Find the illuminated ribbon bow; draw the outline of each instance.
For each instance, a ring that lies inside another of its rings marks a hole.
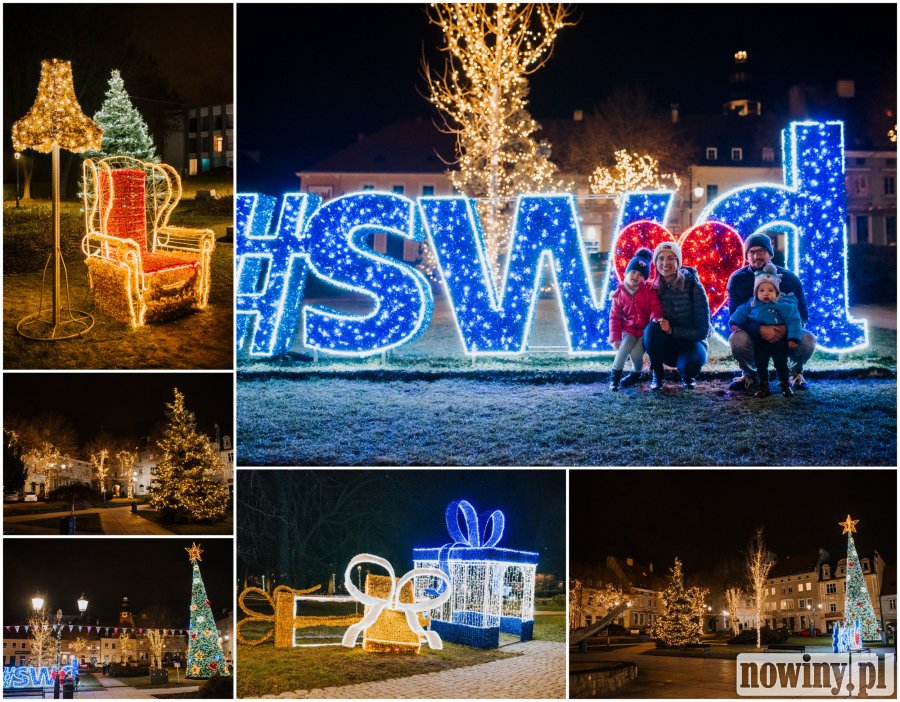
[[[346,568],[344,581],[346,589],[352,597],[369,608],[362,620],[350,626],[343,636],[342,645],[352,649],[355,645],[359,634],[374,624],[385,609],[403,611],[410,629],[420,642],[424,640],[434,650],[442,650],[442,642],[437,632],[424,630],[418,618],[419,613],[434,609],[449,600],[451,594],[449,577],[444,573],[434,568],[416,568],[409,571],[397,581],[394,570],[386,559],[370,554],[359,554],[352,559]],[[352,581],[352,574],[354,567],[362,563],[370,563],[381,566],[387,571],[391,581],[391,587],[388,596],[384,599],[362,592]],[[409,603],[400,602],[400,594],[404,586],[415,578],[425,576],[431,576],[445,581],[444,592],[436,597],[419,600]]]
[[[238,600],[239,607],[248,616],[238,621],[236,629],[236,637],[240,643],[251,646],[259,645],[271,639],[275,633],[277,613],[274,595],[284,591],[297,595],[305,595],[319,590],[321,586],[317,585],[307,589],[298,590],[282,585],[278,585],[270,596],[266,591],[256,587],[245,588],[240,594]],[[251,622],[273,622],[273,627],[259,639],[247,639],[242,636],[241,630],[242,626]],[[243,599],[252,592],[264,598],[273,611],[272,614],[266,614],[250,609]]]
[[[441,547],[438,558],[440,570],[450,578],[449,559],[452,550],[457,547],[476,548],[488,548],[496,546],[502,538],[505,525],[505,516],[499,509],[489,513],[483,513],[480,518],[472,504],[465,500],[457,500],[449,504],[445,512],[445,520],[448,532],[453,541]],[[465,527],[464,535],[458,519],[462,513]],[[481,532],[480,521],[484,521],[484,531]],[[428,591],[439,595],[441,589]]]

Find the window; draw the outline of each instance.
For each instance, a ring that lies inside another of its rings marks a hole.
[[[364,191],[374,191],[375,189],[375,184],[369,183],[365,183],[361,185],[361,190]]]
[[[832,582],[826,584],[826,593],[829,594],[836,594],[836,583]]]
[[[422,185],[422,196],[433,196],[435,191],[435,185]]]
[[[221,153],[224,149],[224,137],[220,136],[213,136],[213,148],[215,153]]]
[[[888,601],[888,608],[891,610],[896,610],[896,598],[889,598]]]
[[[869,215],[856,215],[856,243],[869,243]]]
[[[738,147],[733,147],[731,150],[731,161],[742,161],[743,156],[742,153],[742,148]]]
[[[234,456],[233,452],[229,452],[227,455],[227,460],[229,463],[233,463],[234,461]]]
[[[12,648],[16,648],[17,647],[17,643],[15,642],[12,643]]]
[[[857,174],[854,178],[854,193],[859,196],[864,196],[868,195],[869,188],[868,187],[868,174]]]
[[[885,216],[885,225],[886,243],[887,245],[896,246],[897,242],[896,221],[896,216]]]
[[[790,586],[788,588],[788,593],[793,593],[793,588],[794,587]]]
[[[889,175],[884,177],[884,195],[895,195],[895,175]]]
[[[406,187],[402,184],[393,184],[391,187],[391,192],[397,194],[403,195]]]
[[[865,573],[870,571],[870,563],[868,558],[864,558],[863,560],[862,558],[862,569]]]
[[[855,165],[860,166],[864,166],[867,160],[863,157],[858,157],[856,158],[855,159]]]
[[[837,610],[836,603],[833,602],[829,604],[829,612],[834,614]]]
[[[717,160],[718,156],[718,152],[716,147],[706,147],[706,160],[713,161]]]
[[[189,118],[189,123],[188,132],[197,132],[197,117],[195,116]]]
[[[897,159],[895,158],[889,158],[885,160],[885,165],[889,167],[896,167],[897,163]]]
[[[718,186],[715,184],[707,184],[706,189],[707,201],[709,201],[716,198],[718,194]]]
[[[770,147],[762,147],[762,160],[765,161],[770,162],[774,161],[774,149]]]

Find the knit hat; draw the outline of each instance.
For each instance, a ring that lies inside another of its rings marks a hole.
[[[780,295],[780,284],[782,276],[778,274],[775,265],[768,263],[760,270],[754,273],[754,284],[753,295],[755,300],[757,293],[757,288],[763,283],[770,283],[774,286],[776,293]]]
[[[675,255],[678,268],[682,268],[682,254],[680,246],[677,243],[669,241],[665,241],[657,245],[653,253],[653,259],[654,265],[661,252],[666,251],[670,251]]]
[[[762,247],[772,256],[774,256],[774,251],[770,237],[764,233],[758,233],[750,236],[744,241],[743,250],[745,259],[750,248],[757,247]]]
[[[640,248],[635,254],[628,264],[625,270],[625,275],[632,271],[637,271],[645,280],[649,278],[650,274],[650,265],[653,253],[648,248]]]

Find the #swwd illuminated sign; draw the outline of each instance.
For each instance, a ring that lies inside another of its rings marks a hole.
[[[618,286],[614,246],[606,277],[597,291],[591,276],[573,194],[523,195],[517,199],[511,231],[511,247],[498,287],[493,278],[481,226],[473,201],[465,196],[408,198],[398,194],[367,191],[345,195],[323,204],[320,196],[303,193],[285,194],[274,230],[275,198],[259,194],[237,195],[237,340],[239,349],[259,358],[286,354],[299,332],[305,348],[339,356],[369,356],[411,342],[430,325],[435,295],[423,274],[413,266],[373,250],[365,242],[375,232],[387,233],[417,242],[428,242],[433,248],[464,351],[468,355],[525,353],[544,272],[553,276],[571,354],[610,353],[609,334],[610,293]],[[867,346],[867,324],[848,315],[847,254],[843,125],[839,122],[794,122],[783,133],[784,184],[763,183],[734,189],[711,201],[698,218],[699,224],[681,237],[686,265],[694,265],[710,297],[714,333],[728,337],[727,278],[742,265],[740,243],[755,232],[786,231],[786,266],[799,276],[806,294],[810,315],[806,326],[824,351],[847,351]],[[671,238],[664,226],[674,192],[627,193],[620,208],[616,229],[620,240],[627,235],[632,245],[653,243],[640,237]],[[308,276],[371,299],[371,311],[363,315],[340,312],[321,305],[304,305],[305,282]]]

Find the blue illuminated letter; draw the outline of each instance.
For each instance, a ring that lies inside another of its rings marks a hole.
[[[466,354],[520,353],[525,352],[544,266],[548,261],[555,276],[571,352],[598,352],[606,341],[598,330],[603,322],[601,311],[597,309],[572,196],[523,196],[518,199],[513,229],[513,240],[503,282],[498,292],[491,274],[483,235],[473,201],[465,197],[421,197],[419,202],[455,314]]]
[[[429,284],[422,274],[410,265],[377,253],[366,247],[363,239],[375,232],[382,231],[420,242],[425,236],[418,224],[414,201],[398,194],[365,192],[346,195],[330,201],[314,213],[306,228],[310,261],[315,275],[338,287],[369,296],[375,303],[375,309],[367,315],[354,315],[319,306],[304,307],[303,314],[306,346],[333,354],[359,356],[375,354],[410,341],[428,327],[433,311],[433,294]]]

